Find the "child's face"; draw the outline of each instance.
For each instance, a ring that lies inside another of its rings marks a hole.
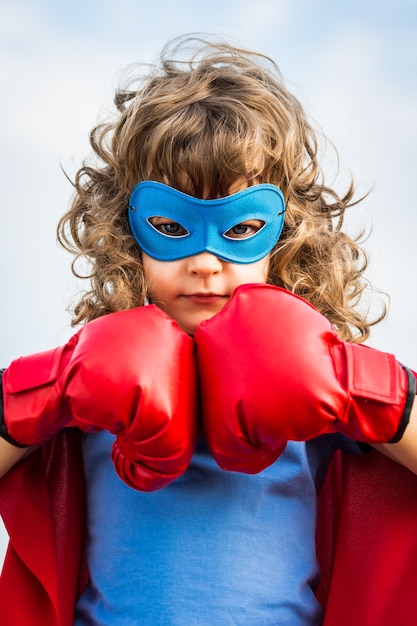
[[[159,261],[143,253],[143,264],[152,302],[161,307],[169,316],[175,320],[185,332],[192,335],[203,321],[211,318],[223,308],[234,289],[240,285],[250,283],[263,283],[267,281],[270,259],[270,254],[256,262],[247,264],[236,264],[223,261],[209,252],[203,252],[196,255],[169,262]]]
[[[158,260],[142,251],[143,266],[151,300],[176,321],[185,332],[192,335],[203,321],[211,318],[223,308],[234,290],[242,284],[255,283],[266,283],[269,271],[270,253],[252,263],[236,263],[224,260],[209,252],[205,251],[195,255],[173,260]],[[249,219],[241,223],[231,235],[235,238],[244,238],[260,229],[263,222],[256,219]],[[165,230],[172,224],[178,227],[178,223],[168,219],[150,218],[154,226]],[[233,194],[247,188],[247,180],[241,179],[229,188],[229,193]]]

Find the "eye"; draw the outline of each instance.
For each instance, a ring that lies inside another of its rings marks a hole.
[[[242,239],[250,237],[256,234],[265,224],[262,220],[254,219],[252,220],[248,220],[237,224],[224,233],[224,237],[235,239]]]
[[[159,216],[154,216],[147,219],[148,223],[149,223],[158,231],[165,235],[172,237],[179,237],[184,236],[189,234],[187,230],[180,224],[168,218],[163,217]]]

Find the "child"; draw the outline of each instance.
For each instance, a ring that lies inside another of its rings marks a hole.
[[[368,337],[372,323],[355,308],[364,290],[365,258],[357,243],[342,231],[343,217],[354,196],[353,185],[342,198],[322,181],[316,136],[297,100],[286,88],[274,63],[265,57],[225,45],[186,40],[164,50],[160,65],[139,83],[116,93],[117,119],[94,129],[90,140],[99,162],[81,167],[76,177],[74,201],[59,225],[59,240],[78,258],[90,261],[90,288],[76,305],[73,324],[86,323],[66,346],[15,361],[2,373],[3,413],[1,452],[3,515],[12,540],[0,591],[2,624],[130,624],[182,624],[319,625],[334,614],[324,615],[315,545],[317,495],[334,452],[340,449],[359,455],[369,443],[415,472],[417,467],[415,378],[391,356],[359,345]],[[83,487],[86,496],[85,567],[83,563]],[[84,479],[79,475],[81,431]]]

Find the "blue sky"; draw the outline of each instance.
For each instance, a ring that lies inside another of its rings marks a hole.
[[[312,1],[304,0],[213,0],[209,2],[145,0],[75,0],[64,2],[33,0],[0,0],[0,72],[2,95],[0,102],[0,142],[1,200],[0,257],[2,296],[0,311],[1,367],[19,355],[45,349],[64,342],[72,332],[66,308],[79,285],[70,275],[70,257],[56,246],[55,225],[68,204],[72,189],[61,171],[61,165],[72,175],[88,152],[87,136],[100,111],[108,110],[122,71],[131,63],[153,60],[167,39],[190,32],[208,32],[271,55],[311,116],[337,146],[340,157],[340,189],[352,173],[360,193],[374,187],[369,199],[352,212],[350,229],[357,230],[361,224],[373,231],[366,245],[371,258],[369,277],[374,285],[391,294],[390,318],[374,330],[371,345],[396,353],[400,360],[417,369],[417,301],[415,273],[417,266],[415,181],[417,132],[417,3],[413,0]],[[335,170],[334,160],[329,156],[325,164],[330,174]]]

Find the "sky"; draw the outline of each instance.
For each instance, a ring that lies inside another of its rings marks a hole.
[[[206,33],[271,56],[280,67],[288,86],[302,102],[309,117],[337,148],[339,156],[339,176],[334,185],[343,192],[352,176],[360,193],[372,192],[352,213],[346,225],[351,235],[363,229],[369,234],[364,244],[370,259],[368,278],[374,287],[376,303],[379,289],[389,295],[389,316],[371,332],[370,345],[395,354],[400,361],[417,370],[417,301],[415,273],[417,266],[417,217],[415,193],[417,162],[417,3],[413,0],[248,0],[212,0],[206,3],[189,0],[164,1],[160,0],[68,0],[0,0],[0,166],[1,188],[0,269],[2,292],[0,312],[0,367],[6,367],[13,358],[64,344],[71,334],[69,307],[84,285],[72,277],[70,269],[71,257],[56,244],[56,224],[68,205],[73,190],[63,171],[71,177],[89,153],[88,134],[101,115],[111,111],[113,93],[131,63],[154,61],[167,40],[189,33]],[[332,185],[337,168],[334,154],[328,149],[324,163]]]

